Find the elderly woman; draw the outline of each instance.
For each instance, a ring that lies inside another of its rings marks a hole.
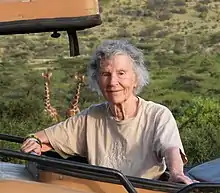
[[[103,42],[97,49],[92,58],[88,68],[89,84],[91,88],[104,96],[106,102],[92,105],[75,116],[71,117],[64,121],[29,136],[24,142],[21,148],[22,152],[29,152],[33,151],[39,155],[43,152],[53,149],[65,158],[74,154],[78,154],[87,158],[90,164],[112,168],[119,170],[126,175],[152,179],[158,179],[168,167],[170,174],[170,180],[176,182],[182,182],[188,184],[192,183],[191,179],[184,175],[183,170],[183,165],[187,161],[182,144],[176,122],[170,110],[166,107],[160,104],[150,101],[145,100],[137,95],[149,81],[148,72],[145,67],[144,62],[144,58],[142,52],[126,41],[118,40],[109,40]]]

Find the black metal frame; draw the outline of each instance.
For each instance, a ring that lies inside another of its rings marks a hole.
[[[209,193],[214,192],[214,190],[218,189],[220,192],[220,183],[214,183],[202,182],[200,183],[194,183],[187,186],[178,191],[177,193],[188,193],[192,191],[199,192],[203,190],[204,191]]]
[[[23,137],[16,136],[5,134],[0,134],[0,140],[9,141],[7,142],[21,143],[19,144],[23,143],[24,139]]]
[[[64,168],[56,169],[56,167],[52,167],[48,165],[42,164],[38,164],[37,167],[40,170],[49,171],[57,173],[64,174],[81,178],[100,181],[104,182],[117,184],[121,184],[120,180],[113,175],[105,174],[98,172],[87,172],[89,171],[83,172],[82,170],[78,170],[74,169],[74,171],[70,170],[70,167],[66,168],[62,167]],[[152,190],[166,192],[175,192],[186,186],[184,184],[180,184],[169,182],[156,180],[152,180],[130,176],[126,176],[127,178],[132,184],[135,188],[139,188]],[[83,158],[79,156],[75,156],[65,159],[65,160],[60,157],[56,152],[52,151],[49,151],[42,154],[46,157],[49,157],[53,159],[63,160],[65,163],[69,161],[71,163],[80,162],[80,164],[87,163],[86,159]],[[9,142],[22,143],[24,139],[25,138],[21,137],[5,134],[0,134],[0,140],[4,140]],[[28,166],[32,164],[27,163]],[[27,154],[24,155],[27,156]],[[97,166],[94,167],[97,168]]]
[[[137,192],[129,180],[122,173],[117,170],[111,169],[110,168],[98,167],[91,165],[78,163],[76,162],[70,162],[62,161],[59,159],[52,159],[48,157],[44,156],[39,156],[16,151],[12,150],[4,149],[0,149],[0,155],[3,156],[7,156],[15,158],[38,163],[47,166],[52,166],[56,167],[56,169],[65,169],[73,172],[84,171],[96,173],[100,173],[108,175],[116,176],[121,182],[121,183],[129,193],[137,193]]]
[[[189,185],[179,184],[178,187],[171,183],[160,182],[156,182],[152,180],[143,180],[132,177],[126,176],[117,170],[112,169],[98,166],[93,166],[88,164],[82,163],[77,163],[76,161],[64,160],[57,158],[51,158],[45,155],[41,156],[34,155],[20,152],[6,149],[0,149],[0,156],[6,156],[25,160],[39,164],[37,167],[39,170],[49,171],[65,175],[87,179],[94,180],[103,181],[99,179],[101,178],[106,180],[102,180],[106,182],[117,183],[122,184],[129,193],[135,193],[137,192],[134,187],[147,188],[160,191],[161,190],[166,189],[165,191],[167,192],[186,193],[194,191],[197,192],[203,190],[206,192],[214,192],[214,190],[219,189],[220,191],[220,183],[212,183],[206,182],[194,183]],[[0,140],[10,141],[8,142],[22,143],[25,138],[4,134],[0,134]]]

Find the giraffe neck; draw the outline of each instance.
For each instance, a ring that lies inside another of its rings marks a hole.
[[[75,95],[71,102],[69,107],[67,111],[66,112],[66,116],[69,117],[73,116],[80,112],[79,104],[77,103],[79,103],[80,93],[81,85],[84,81],[84,74],[83,76],[79,75],[81,76],[76,75],[75,78],[78,79],[78,83],[77,83]]]
[[[42,76],[43,76],[45,81],[44,84],[44,111],[48,113],[50,117],[52,117],[57,123],[59,120],[59,116],[55,108],[54,109],[50,103],[50,91],[49,87],[50,83],[50,78],[51,74],[45,73],[47,74],[43,73]]]
[[[71,104],[71,106],[72,108],[77,105],[79,101],[80,93],[81,84],[80,81],[77,85],[75,96],[72,101]]]
[[[45,110],[49,110],[51,108],[50,99],[50,93],[49,86],[49,82],[47,79],[45,82],[45,96],[44,100]]]

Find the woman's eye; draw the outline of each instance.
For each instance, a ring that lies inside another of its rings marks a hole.
[[[122,72],[119,72],[120,77],[121,75],[125,75],[125,72],[121,71]]]
[[[102,71],[101,76],[109,76],[109,73],[105,72],[103,72]]]

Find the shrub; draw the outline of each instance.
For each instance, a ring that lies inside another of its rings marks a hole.
[[[165,10],[161,12],[157,15],[157,18],[159,21],[163,21],[171,19],[172,15],[171,12]]]
[[[183,0],[175,0],[174,3],[175,6],[185,6],[186,4],[187,3]]]
[[[204,5],[199,4],[195,4],[197,5],[193,8],[198,12],[208,12],[208,7]]]
[[[167,30],[162,30],[156,33],[156,38],[162,38],[166,37],[169,33]]]
[[[200,0],[199,2],[203,4],[207,4],[206,5],[212,2],[211,0]]]
[[[152,36],[154,33],[156,31],[161,29],[161,27],[157,25],[153,24],[149,26],[144,29],[141,30],[138,35],[144,37]]]
[[[175,79],[177,80],[171,85],[172,89],[188,91],[189,92],[194,92],[198,90],[199,90],[200,86],[199,83],[200,79],[197,78],[192,76],[186,75],[181,75]]]
[[[173,13],[180,14],[185,14],[187,12],[185,8],[175,8],[171,9],[172,14]]]
[[[147,9],[154,10],[162,8],[168,7],[169,3],[169,1],[167,0],[149,0],[147,3]]]
[[[184,146],[189,159],[189,164],[193,165],[213,159],[218,157],[220,153],[220,141],[217,139],[220,135],[219,125],[220,113],[220,108],[219,101],[215,99],[211,98],[196,97],[191,100],[189,104],[186,104],[179,109],[180,114],[176,113],[176,118],[178,122],[179,127]]]

